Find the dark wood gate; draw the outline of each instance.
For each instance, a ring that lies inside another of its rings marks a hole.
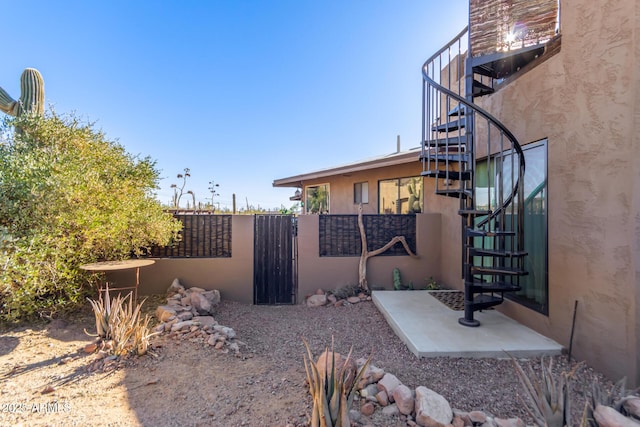
[[[296,304],[297,285],[297,218],[290,215],[255,215],[254,269],[254,304]]]

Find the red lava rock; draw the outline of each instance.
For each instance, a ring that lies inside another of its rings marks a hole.
[[[97,350],[98,346],[96,343],[93,343],[85,345],[84,350],[85,353],[89,353],[89,354],[94,352]]]

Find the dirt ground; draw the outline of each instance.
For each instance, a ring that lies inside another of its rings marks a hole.
[[[503,418],[527,416],[518,397],[521,390],[509,361],[501,360],[440,358],[425,360],[416,359],[396,336],[372,303],[366,302],[345,307],[255,306],[222,301],[215,316],[219,323],[234,328],[238,339],[245,343],[238,354],[217,350],[204,344],[160,336],[153,341],[154,349],[147,355],[112,364],[106,371],[90,372],[97,355],[84,353],[83,347],[94,340],[84,330],[95,331],[93,315],[88,308],[65,319],[57,319],[47,324],[23,326],[0,330],[0,426],[305,426],[312,407],[305,381],[303,336],[316,356],[335,338],[336,351],[345,353],[352,347],[356,358],[374,354],[373,363],[396,376],[409,387],[425,385],[440,393],[456,408],[467,411],[478,409]],[[377,411],[373,416],[361,418],[357,426],[407,426],[406,422],[398,417],[385,418]],[[600,374],[585,368],[577,384],[583,390]],[[581,411],[586,394],[579,390],[576,410]],[[158,304],[159,298],[145,303],[148,310],[153,310]],[[571,365],[558,358],[558,369],[571,369]]]

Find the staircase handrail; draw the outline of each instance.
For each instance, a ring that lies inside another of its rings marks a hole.
[[[429,77],[427,70],[431,62],[450,46],[454,44],[465,32],[466,28],[456,39],[452,40],[449,45],[440,50],[438,54],[433,56],[425,62],[422,69],[423,79],[438,90],[449,96],[455,100],[478,113],[498,128],[507,137],[518,156],[519,164],[519,169],[517,179],[512,187],[511,192],[502,205],[491,212],[484,220],[480,221],[477,225],[482,226],[497,216],[509,206],[516,194],[523,194],[521,188],[524,176],[525,168],[525,160],[523,151],[517,139],[507,127],[491,114],[477,105],[438,83]],[[426,137],[422,139],[426,142]]]
[[[423,71],[427,65],[432,62],[457,42],[468,31],[468,26],[467,26],[447,44],[434,54],[428,59],[425,62],[423,66]]]

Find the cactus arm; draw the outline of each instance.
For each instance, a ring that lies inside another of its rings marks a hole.
[[[21,75],[21,86],[20,109],[25,112],[40,115],[44,114],[44,81],[39,71],[32,68],[26,68]]]
[[[18,105],[17,101],[13,100],[9,94],[5,90],[0,87],[0,111],[1,111],[7,114],[15,116],[18,111]]]

